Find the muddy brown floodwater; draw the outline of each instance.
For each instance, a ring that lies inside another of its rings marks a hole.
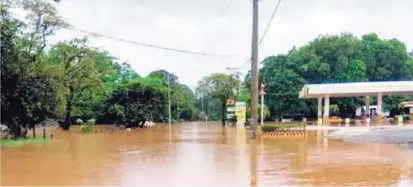
[[[362,144],[355,144],[329,140],[320,138],[327,132],[319,131],[304,139],[256,140],[247,140],[245,131],[234,128],[222,128],[219,124],[189,123],[180,125],[173,125],[171,129],[166,125],[150,129],[126,131],[114,131],[108,132],[109,126],[97,126],[99,133],[83,134],[78,133],[77,127],[73,127],[70,132],[54,131],[55,138],[46,143],[27,145],[16,147],[2,147],[1,154],[1,185],[40,185],[45,186],[68,185],[108,185],[187,186],[211,185],[252,186],[289,184],[287,185],[343,185],[408,186],[413,185],[413,154],[396,145]]]

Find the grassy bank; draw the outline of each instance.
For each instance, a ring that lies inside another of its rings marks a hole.
[[[267,123],[269,124],[264,124],[261,128],[262,132],[268,132],[284,130],[294,130],[292,129],[304,130],[305,128],[305,124],[301,123]]]
[[[32,144],[43,143],[48,142],[48,139],[38,138],[26,138],[12,139],[6,138],[4,139],[0,139],[0,145],[3,146],[19,146],[27,144]]]

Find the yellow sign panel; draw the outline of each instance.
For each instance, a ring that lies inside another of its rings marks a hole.
[[[226,105],[234,105],[235,103],[236,102],[232,99],[228,99]]]
[[[237,122],[241,123],[245,123],[246,121],[246,108],[237,108],[235,112],[235,114],[237,117]]]

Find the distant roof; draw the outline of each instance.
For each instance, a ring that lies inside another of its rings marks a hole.
[[[323,97],[328,94],[331,97],[350,97],[370,95],[374,96],[381,92],[384,95],[394,95],[413,94],[413,81],[394,81],[390,82],[361,82],[345,83],[323,84],[312,84],[304,85],[302,89],[299,94],[299,98],[314,98]]]

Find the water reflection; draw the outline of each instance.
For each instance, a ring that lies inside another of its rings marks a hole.
[[[358,143],[374,142],[377,143],[396,144],[400,143],[413,142],[413,127],[409,126],[390,126],[388,127],[376,127],[368,128],[354,129],[338,130],[332,133],[331,138],[340,139],[344,141]]]
[[[245,129],[224,128],[218,124],[190,123],[171,127],[167,125],[145,130],[120,131],[86,134],[77,133],[76,127],[70,132],[56,131],[56,139],[47,144],[27,145],[20,147],[2,147],[1,160],[1,185],[104,185],[191,186],[198,185],[214,186],[218,185],[247,186],[280,185],[284,184],[295,185],[398,185],[409,184],[413,179],[412,173],[413,157],[412,153],[399,146],[375,144],[357,144],[327,139],[328,131],[316,131],[306,138],[269,140],[265,139],[249,140]],[[411,143],[404,146],[411,149]]]

